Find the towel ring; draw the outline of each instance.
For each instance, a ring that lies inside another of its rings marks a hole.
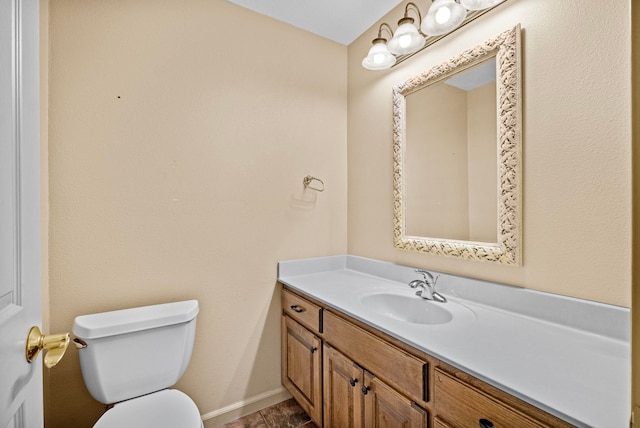
[[[322,180],[312,176],[308,175],[303,178],[303,184],[305,188],[307,188],[318,191],[319,192],[323,192],[324,190],[324,183]],[[312,186],[311,184],[313,181],[317,181],[321,184],[321,188]]]

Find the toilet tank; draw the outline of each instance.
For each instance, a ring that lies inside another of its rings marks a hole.
[[[196,319],[199,309],[197,299],[79,316],[74,319],[73,334],[87,345],[78,351],[82,374],[86,386],[93,397],[104,404],[111,404],[150,393],[173,386],[181,377],[188,366],[192,353],[195,335]]]

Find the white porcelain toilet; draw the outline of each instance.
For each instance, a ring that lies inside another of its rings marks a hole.
[[[196,319],[199,309],[197,300],[177,302],[80,316],[75,319],[73,332],[79,345],[79,355],[83,379],[91,395],[101,403],[112,405],[95,424],[93,428],[203,428],[200,413],[195,403],[186,394],[174,389],[168,389],[180,379],[186,369],[191,358],[195,335]]]

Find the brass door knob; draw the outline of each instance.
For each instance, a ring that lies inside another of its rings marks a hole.
[[[30,330],[27,339],[25,353],[26,358],[28,362],[34,361],[41,350],[46,350],[44,357],[44,363],[47,368],[52,368],[61,360],[70,342],[70,337],[69,333],[47,335],[43,335],[37,326],[33,326]]]

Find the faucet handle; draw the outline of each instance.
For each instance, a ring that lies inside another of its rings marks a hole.
[[[434,277],[431,273],[425,270],[420,269],[416,269],[415,272],[418,273],[422,274],[424,277],[424,282],[427,286],[431,288],[435,288],[435,286],[440,275],[439,274]]]
[[[423,275],[424,279],[424,282],[432,285],[436,283],[437,277],[434,280],[434,276],[429,272],[425,270],[421,269],[415,269],[415,272]]]

